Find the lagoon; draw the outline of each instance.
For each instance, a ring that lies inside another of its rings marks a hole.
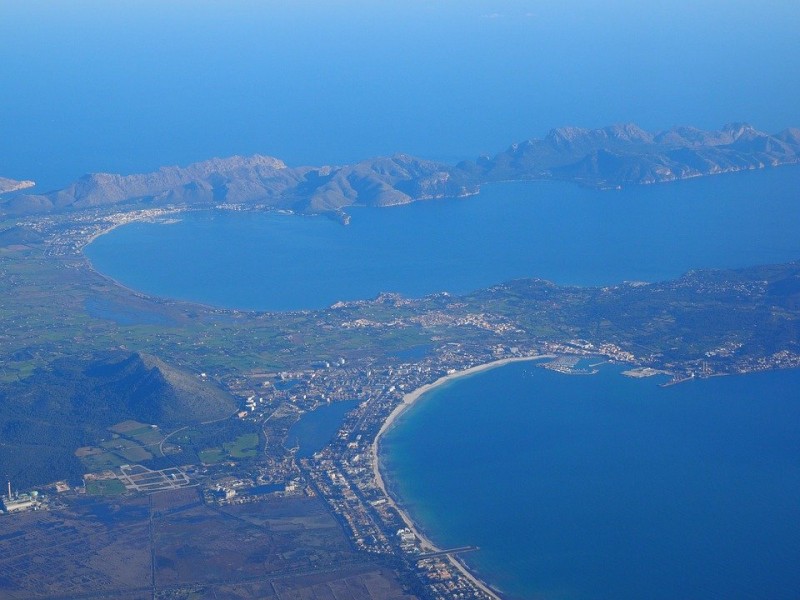
[[[287,445],[297,448],[296,457],[301,458],[309,458],[321,450],[334,439],[336,434],[342,426],[346,414],[356,406],[357,402],[350,400],[321,406],[303,415],[289,430],[287,437]]]
[[[651,130],[683,123],[711,129],[741,118],[771,132],[798,124],[798,3],[643,2],[524,2],[280,3],[228,2],[162,3],[42,3],[8,0],[0,27],[1,102],[10,118],[0,121],[0,148],[6,176],[36,179],[42,192],[65,185],[87,171],[138,172],[230,154],[271,153],[293,165],[345,163],[399,151],[454,163],[566,124],[593,127],[632,120]],[[796,579],[796,488],[796,410],[790,401],[800,388],[796,374],[779,373],[684,384],[667,391],[605,371],[596,377],[571,378],[536,370],[536,392],[482,376],[458,384],[477,387],[483,402],[456,412],[440,395],[419,404],[394,431],[398,447],[389,454],[396,484],[435,540],[462,539],[485,548],[467,559],[492,581],[522,597],[782,598],[800,588]],[[691,268],[740,266],[800,259],[799,167],[601,193],[558,183],[488,185],[479,197],[376,210],[354,210],[350,228],[323,219],[194,212],[177,225],[137,224],[121,228],[89,245],[87,254],[98,269],[141,291],[228,307],[273,310],[322,307],[338,300],[371,297],[383,290],[418,295],[444,290],[460,293],[516,277],[542,277],[566,284],[589,285],[672,278]],[[480,420],[478,455],[465,467],[458,446],[440,474],[446,486],[461,472],[469,492],[455,512],[447,491],[427,486],[433,472],[402,469],[415,460],[400,445],[412,433],[441,460],[459,432],[474,432]],[[518,455],[540,470],[512,472],[500,483],[481,476],[507,446],[491,443],[500,433],[519,436]],[[92,313],[126,323],[139,318],[114,305],[87,306]],[[498,554],[497,542],[504,540],[519,559]],[[688,476],[665,487],[657,474]],[[515,366],[490,375],[514,381]],[[426,419],[448,426],[441,431],[423,428]],[[676,497],[674,506],[654,502]]]

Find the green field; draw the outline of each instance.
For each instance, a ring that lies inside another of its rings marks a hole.
[[[200,451],[198,455],[201,461],[206,464],[211,464],[223,461],[227,456],[224,450],[220,448],[210,448]]]
[[[232,458],[251,458],[257,456],[258,452],[259,438],[258,433],[247,433],[239,436],[232,442],[223,444],[224,448]]]
[[[83,465],[86,472],[90,473],[113,469],[127,463],[124,459],[116,454],[105,449],[92,447],[86,447],[84,448],[79,448],[75,453]]]
[[[107,479],[103,480],[97,480],[86,482],[86,492],[91,495],[108,496],[115,496],[123,494],[127,491],[125,487],[118,479]]]
[[[214,463],[229,459],[237,459],[252,458],[258,456],[259,437],[257,433],[246,433],[238,436],[234,441],[222,443],[222,447],[205,448],[198,453],[199,458],[206,464]]]
[[[108,428],[112,432],[117,434],[123,437],[134,441],[144,447],[149,447],[159,445],[164,436],[157,426],[139,422],[132,420],[127,420]]]
[[[113,439],[101,442],[99,447],[81,447],[74,453],[80,460],[84,467],[85,471],[91,473],[115,468],[125,464],[137,464],[153,458],[153,453],[147,449],[156,447],[164,437],[158,428],[145,424],[130,420],[107,428],[114,433]]]
[[[139,463],[153,458],[152,454],[135,441],[119,437],[108,441],[101,442],[102,447],[118,455],[130,464]]]

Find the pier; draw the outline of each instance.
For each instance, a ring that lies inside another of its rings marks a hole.
[[[479,547],[470,545],[471,546],[465,546],[444,550],[433,552],[423,553],[419,554],[416,558],[420,560],[445,556],[461,553],[475,551],[479,550]]]

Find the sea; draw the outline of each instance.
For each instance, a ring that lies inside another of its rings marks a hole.
[[[479,546],[479,551],[462,555],[466,563],[510,598],[700,600],[742,598],[792,599],[800,588],[800,395],[800,370],[697,380],[664,388],[657,385],[667,378],[633,379],[620,375],[622,367],[606,365],[594,376],[563,375],[526,363],[515,363],[454,381],[432,391],[402,415],[383,440],[382,459],[391,490],[440,547]]]
[[[800,3],[784,0],[756,3],[743,0],[562,0],[436,0],[372,1],[148,0],[137,2],[5,0],[0,8],[0,176],[35,180],[41,192],[64,186],[87,172],[137,173],[224,155],[262,153],[299,165],[342,164],[399,151],[454,164],[565,125],[595,127],[631,121],[654,131],[678,124],[717,129],[727,122],[746,121],[771,133],[800,124],[800,36]],[[796,598],[800,583],[800,452],[798,371],[708,379],[661,389],[654,380],[627,380],[611,365],[586,378],[556,374],[526,363],[489,371],[435,390],[407,412],[387,437],[383,458],[392,489],[438,545],[480,545],[463,559],[489,582],[517,599]],[[557,181],[487,185],[478,197],[427,202],[381,210],[353,209],[350,227],[322,218],[213,212],[182,214],[178,223],[135,223],[95,240],[85,251],[97,270],[144,292],[229,307],[264,310],[319,308],[388,291],[414,296],[443,291],[462,293],[519,277],[539,277],[572,286],[669,279],[696,268],[730,268],[800,259],[800,168],[788,167],[601,193]],[[335,431],[335,410],[310,418],[324,423],[305,452]]]

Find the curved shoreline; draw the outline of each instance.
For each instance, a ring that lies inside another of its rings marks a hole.
[[[77,252],[83,260],[88,270],[92,273],[110,282],[114,285],[131,294],[140,297],[146,297],[155,301],[162,300],[169,300],[169,298],[154,295],[139,291],[124,284],[111,276],[104,273],[97,269],[89,257],[86,253],[86,249],[94,242],[101,237],[106,235],[123,226],[135,223],[139,223],[151,221],[155,222],[153,216],[136,214],[137,213],[119,213],[133,216],[129,219],[117,221],[110,221],[109,225],[94,233],[80,243],[77,249]],[[179,209],[167,210],[163,215],[172,214],[179,214],[186,211]]]
[[[198,307],[215,312],[221,311],[234,312],[241,310],[255,314],[263,314],[271,311],[230,308],[173,296],[161,295],[137,289],[130,286],[96,268],[93,262],[86,253],[86,248],[99,238],[123,226],[136,223],[158,223],[152,215],[142,215],[125,221],[111,223],[100,231],[92,234],[76,249],[88,272],[89,272],[132,296],[150,301],[159,304],[181,305]],[[165,209],[164,213],[157,216],[178,215],[193,212],[198,212],[207,209],[174,208],[176,209]]]
[[[371,460],[373,473],[376,485],[382,492],[390,505],[396,510],[406,525],[420,541],[422,549],[431,552],[437,552],[441,551],[419,528],[394,497],[389,492],[380,470],[380,459],[379,452],[381,439],[394,424],[399,416],[421,398],[426,393],[451,381],[516,362],[531,361],[555,357],[549,354],[539,354],[530,356],[506,358],[479,365],[441,377],[432,383],[424,385],[404,395],[401,403],[396,406],[383,423],[372,444],[371,451]],[[447,555],[449,562],[478,588],[495,600],[501,600],[500,596],[468,569],[462,561],[452,555]]]

